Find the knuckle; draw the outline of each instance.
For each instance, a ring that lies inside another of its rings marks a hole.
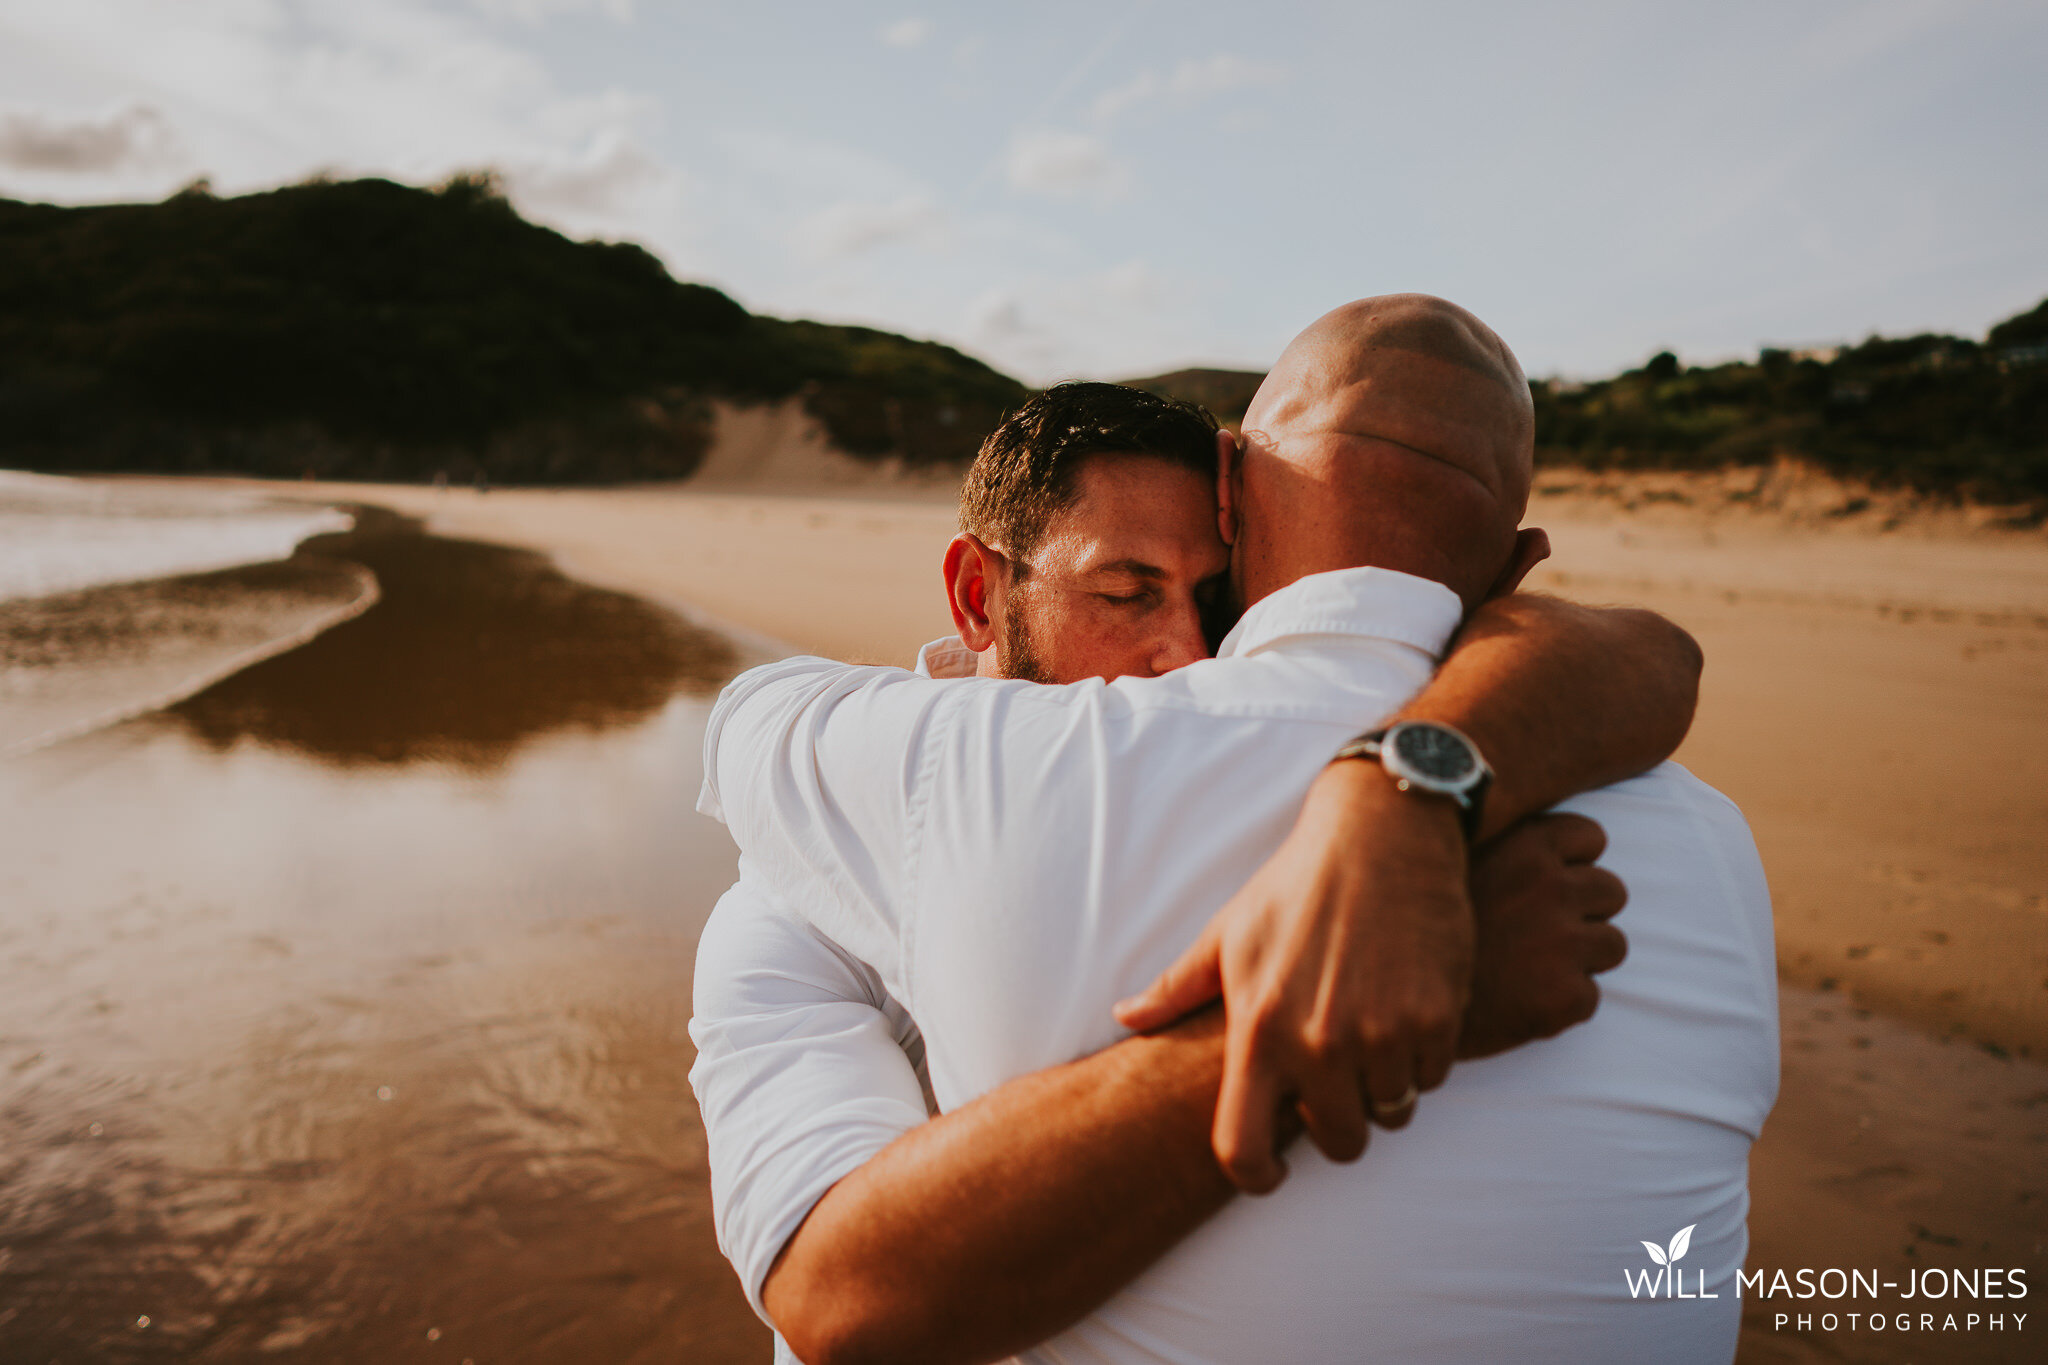
[[[1318,1016],[1307,1021],[1300,1030],[1300,1044],[1305,1055],[1314,1062],[1327,1063],[1338,1060],[1347,1048],[1346,1032],[1339,1028],[1335,1021],[1326,1016]]]

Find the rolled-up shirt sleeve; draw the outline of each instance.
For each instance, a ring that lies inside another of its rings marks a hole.
[[[914,1028],[871,971],[773,901],[748,867],[708,920],[697,953],[690,1032],[698,1052],[690,1074],[707,1135],[715,1227],[720,1248],[733,1265],[751,1305],[768,1322],[761,1291],[776,1257],[819,1199],[839,1180],[927,1117],[925,1094],[916,1063],[923,1050]]]
[[[706,726],[702,810],[725,822],[775,898],[794,907],[854,957],[875,967],[893,992],[901,990],[899,930],[929,761],[927,737],[958,687],[895,668],[858,666],[798,656],[750,670],[725,687]]]

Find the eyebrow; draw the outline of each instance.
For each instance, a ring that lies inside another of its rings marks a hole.
[[[1087,575],[1122,573],[1149,579],[1163,579],[1169,576],[1165,569],[1134,558],[1127,558],[1107,563],[1091,566],[1083,571]]]

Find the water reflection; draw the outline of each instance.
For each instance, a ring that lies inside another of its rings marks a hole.
[[[375,607],[299,649],[248,669],[175,706],[170,713],[208,744],[224,748],[243,736],[340,764],[389,763],[428,759],[484,768],[499,763],[524,740],[565,729],[599,730],[649,717],[678,691],[712,692],[733,671],[734,655],[726,640],[638,598],[585,585],[561,574],[543,556],[519,549],[425,536],[411,522],[379,509],[362,509],[356,531],[309,540],[304,553],[359,563],[374,573],[383,594]]]
[[[384,579],[388,606],[158,717],[0,762],[0,1361],[765,1361],[767,1340],[712,1243],[701,1129],[687,1089],[690,957],[704,916],[733,873],[735,853],[721,828],[693,813],[706,697],[730,652],[642,603],[569,583],[530,555],[432,540],[385,522],[345,548]]]

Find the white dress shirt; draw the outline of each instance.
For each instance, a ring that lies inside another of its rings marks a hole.
[[[1458,600],[1443,586],[1377,569],[1308,577],[1254,606],[1213,659],[1159,678],[1060,687],[978,680],[939,683],[904,672],[793,658],[749,672],[726,689],[707,727],[705,809],[724,816],[768,892],[877,974],[922,1026],[936,1099],[948,1109],[1009,1079],[1093,1051],[1121,1036],[1109,1008],[1171,961],[1285,836],[1313,774],[1342,741],[1378,722],[1425,682],[1459,617]],[[1050,1361],[1729,1359],[1739,1319],[1732,1280],[1746,1250],[1746,1155],[1776,1092],[1775,984],[1767,892],[1745,824],[1725,799],[1671,765],[1567,804],[1607,827],[1607,864],[1631,887],[1629,962],[1606,978],[1600,1014],[1559,1038],[1458,1069],[1401,1134],[1377,1134],[1363,1162],[1340,1168],[1297,1146],[1290,1179],[1275,1196],[1236,1201],[1088,1319],[1025,1357]],[[1691,1227],[1684,1291],[1717,1297],[1631,1299],[1624,1274],[1653,1269],[1641,1246]]]

